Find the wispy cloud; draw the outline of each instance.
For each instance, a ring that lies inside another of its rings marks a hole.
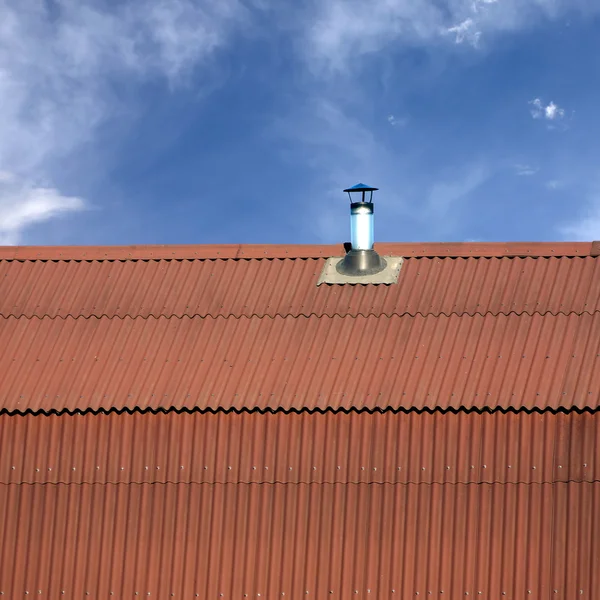
[[[544,119],[550,121],[555,121],[563,119],[565,115],[565,110],[552,101],[546,104],[539,98],[536,98],[528,103],[532,106],[530,111],[533,118],[536,119]]]
[[[392,114],[390,114],[387,118],[388,123],[393,127],[404,127],[408,124],[408,119],[405,117],[398,117]]]
[[[499,1],[497,0],[474,0],[472,4],[472,8],[474,12],[478,12],[479,8],[486,5],[495,4]]]
[[[316,11],[307,17],[312,22],[306,31],[307,37],[304,47],[311,66],[318,70],[324,69],[328,71],[346,71],[352,58],[380,50],[392,40],[402,38],[408,41],[424,37],[431,38],[443,23],[443,13],[431,2],[393,2],[386,0],[324,0],[314,4]]]
[[[488,169],[478,165],[469,168],[464,174],[457,174],[448,180],[433,184],[428,197],[427,206],[429,211],[441,219],[447,217],[450,210],[456,206],[456,203],[464,199],[482,185],[490,176]]]
[[[476,47],[477,47],[481,36],[481,31],[478,30],[475,21],[471,18],[467,18],[459,24],[447,28],[447,32],[455,36],[455,43],[460,44],[466,41]]]
[[[294,149],[303,156],[309,156],[314,172],[314,190],[307,195],[315,201],[314,210],[308,210],[312,220],[306,223],[307,230],[317,233],[321,242],[332,242],[346,237],[348,233],[347,212],[341,190],[343,186],[362,181],[380,188],[377,198],[377,239],[395,239],[400,235],[410,235],[411,227],[425,225],[428,237],[454,237],[460,229],[463,210],[473,199],[472,194],[489,179],[491,172],[482,160],[477,164],[471,164],[457,168],[428,164],[426,174],[415,168],[420,161],[400,158],[396,150],[387,144],[388,140],[384,132],[365,125],[351,110],[323,97],[315,97],[307,104],[302,112],[287,116],[278,123],[276,135],[293,141]],[[422,150],[414,148],[414,156],[420,155]]]
[[[483,36],[522,29],[538,18],[557,19],[575,8],[592,12],[600,12],[600,7],[589,2],[566,0],[454,0],[445,3],[438,0],[320,0],[311,4],[313,10],[304,45],[305,53],[311,67],[317,73],[343,72],[351,70],[356,58],[376,52],[390,45],[413,45],[439,43],[449,39],[459,44],[466,42],[476,47]]]
[[[63,164],[75,171],[79,153],[95,143],[99,126],[131,109],[124,97],[140,81],[159,80],[172,88],[198,80],[196,69],[206,63],[240,31],[254,25],[254,10],[277,7],[275,0],[144,0],[137,2],[102,2],[95,0],[22,0],[18,3],[0,0],[0,171],[5,173],[0,194],[1,239],[18,243],[28,226],[82,210],[87,205],[74,182],[65,182]],[[362,172],[399,187],[400,175],[387,175],[397,170],[397,159],[361,120],[361,111],[346,111],[327,85],[323,76],[335,71],[354,75],[361,69],[358,58],[390,47],[444,44],[451,48],[454,42],[476,43],[481,37],[522,28],[538,14],[558,19],[576,0],[354,0],[310,0],[295,9],[299,56],[319,85],[307,87],[320,111],[313,117],[312,146],[320,149],[312,155],[322,157],[316,168],[332,181],[346,181],[351,174]],[[550,125],[564,119],[564,109],[552,103],[543,105],[543,119]],[[405,118],[389,114],[388,126],[403,127]],[[272,10],[273,27],[290,25],[276,22],[282,14]],[[347,129],[360,132],[362,144],[356,144],[357,136],[345,135]],[[295,141],[304,139],[300,126],[294,131]],[[331,137],[336,138],[336,152],[331,156]]]
[[[518,164],[514,166],[515,171],[518,176],[532,176],[536,174],[539,170],[539,168],[535,168],[529,165],[525,164]]]
[[[366,127],[337,103],[320,95],[310,98],[292,114],[275,122],[273,128],[276,137],[292,143],[294,150],[314,172],[315,181],[314,200],[319,205],[314,210],[315,219],[306,224],[324,243],[347,237],[346,212],[342,212],[342,204],[345,200],[341,193],[341,186],[357,183],[359,179],[366,183],[377,182],[377,187],[390,190],[398,187],[395,177],[399,170],[384,144],[372,129]]]
[[[0,245],[12,245],[18,243],[23,229],[29,226],[46,221],[66,213],[83,210],[86,206],[81,198],[65,196],[55,189],[31,184],[17,179],[14,175],[5,172],[0,174]]]
[[[172,86],[182,82],[194,67],[211,56],[226,40],[233,29],[248,20],[248,11],[239,0],[158,0],[151,2],[101,3],[90,0],[56,0],[52,3],[24,0],[16,4],[7,0],[0,0],[0,97],[3,101],[0,116],[0,169],[11,182],[0,194],[0,235],[4,242],[16,243],[27,226],[54,218],[58,214],[80,210],[85,202],[55,188],[59,160],[75,159],[78,151],[93,141],[98,125],[122,108],[110,84],[132,78],[138,80],[159,77]],[[37,185],[40,179],[50,184]]]

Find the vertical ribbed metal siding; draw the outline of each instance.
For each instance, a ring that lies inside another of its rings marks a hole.
[[[114,598],[282,598],[406,598],[418,596],[437,598],[551,599],[596,598],[600,584],[600,482],[597,477],[600,449],[600,413],[564,414],[388,413],[356,413],[294,414],[132,414],[39,416],[0,416],[0,590],[8,598],[36,597],[77,599]]]
[[[148,596],[160,598],[216,598],[335,597],[408,598],[417,595],[441,598],[477,597],[519,599],[526,597],[564,599],[597,598],[600,585],[598,562],[600,555],[600,483],[560,483],[556,484],[408,484],[266,484],[16,485],[0,486],[0,504],[3,508],[1,589],[8,598],[23,598],[27,593],[43,598],[94,598]]]
[[[451,483],[525,483],[588,482],[600,480],[600,412],[566,413],[428,413],[387,411],[382,413],[240,413],[160,413],[0,416],[0,484],[161,483]]]

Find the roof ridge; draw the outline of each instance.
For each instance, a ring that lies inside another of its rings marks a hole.
[[[135,260],[198,259],[291,258],[316,258],[341,256],[345,253],[343,244],[321,245],[300,245],[206,244],[196,245],[142,245],[118,246],[0,246],[0,260]],[[437,257],[510,257],[529,256],[533,257],[560,256],[600,256],[600,241],[588,242],[471,242],[429,243],[382,242],[376,244],[378,252],[383,255]]]

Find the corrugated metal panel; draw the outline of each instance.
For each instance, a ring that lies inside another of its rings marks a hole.
[[[328,245],[276,245],[216,244],[214,245],[149,245],[115,246],[0,246],[0,260],[101,260],[108,259],[121,260],[140,259],[144,260],[167,259],[224,258],[307,258],[339,256],[345,252],[342,244]],[[567,242],[451,243],[389,243],[384,242],[375,244],[378,253],[405,256],[581,256],[598,255],[598,242]]]
[[[600,412],[556,414],[498,413],[387,413],[268,413],[114,414],[0,416],[0,484],[117,483],[285,483],[294,484],[333,483],[452,483],[539,483],[600,481]]]
[[[463,485],[323,484],[304,485],[274,484],[0,485],[1,524],[0,589],[7,598],[127,598],[300,598],[462,598],[466,595],[490,599],[553,598],[559,599],[598,598],[600,546],[600,483],[560,483],[552,484]]]
[[[345,317],[206,319],[201,318],[167,319],[0,319],[0,338],[5,342],[0,354],[0,407],[9,411],[138,408],[267,409],[436,408],[525,408],[596,407],[600,405],[600,312],[592,315],[527,315],[411,317]]]
[[[202,260],[50,261],[0,261],[0,280],[3,284],[0,299],[0,316],[70,316],[212,316],[341,315],[446,314],[571,313],[590,313],[600,310],[600,257],[580,258],[409,258],[404,262],[398,284],[390,286],[315,286],[325,259]]]

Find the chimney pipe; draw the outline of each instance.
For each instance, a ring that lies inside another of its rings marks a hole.
[[[342,191],[348,193],[351,204],[351,248],[344,258],[335,267],[341,275],[352,276],[373,275],[385,269],[387,262],[374,251],[374,208],[372,200],[373,192],[379,189],[360,183]]]
[[[373,206],[372,202],[355,202],[351,203],[351,243],[352,249],[359,250],[372,250],[374,243],[374,221]]]

